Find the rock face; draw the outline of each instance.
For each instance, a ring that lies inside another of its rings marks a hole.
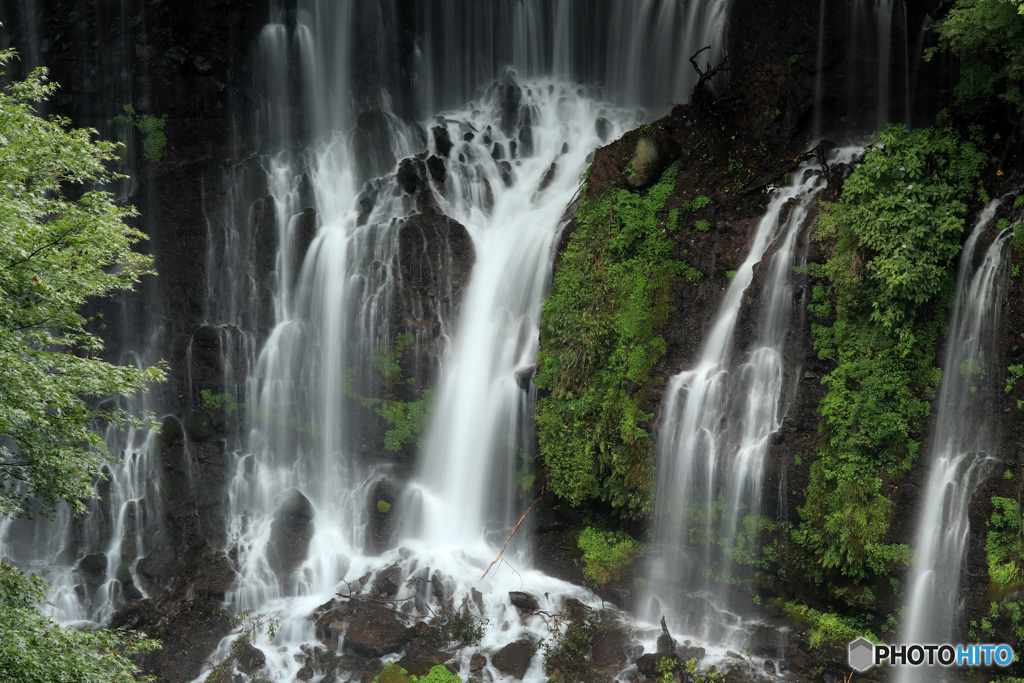
[[[267,558],[273,570],[282,578],[287,577],[305,560],[309,543],[314,530],[313,521],[315,514],[312,504],[299,490],[292,488],[279,495],[267,548]]]
[[[345,635],[344,646],[346,651],[366,657],[377,657],[397,651],[411,639],[412,633],[398,619],[392,612],[379,608],[368,611],[357,620],[351,622]]]
[[[534,644],[528,640],[521,640],[506,645],[494,654],[491,661],[495,668],[517,680],[522,680],[529,668],[534,650]]]

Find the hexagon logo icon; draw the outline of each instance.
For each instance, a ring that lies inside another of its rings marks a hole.
[[[861,637],[849,643],[848,648],[848,660],[850,667],[859,672],[862,672],[874,666],[874,647],[872,643],[865,638]]]

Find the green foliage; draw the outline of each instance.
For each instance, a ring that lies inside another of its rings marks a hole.
[[[410,675],[406,670],[393,662],[389,662],[374,679],[372,683],[462,683],[462,678],[452,673],[444,665],[435,665],[428,673],[421,676]]]
[[[123,113],[112,118],[109,122],[126,129],[130,126],[135,127],[142,136],[142,149],[144,158],[151,163],[157,163],[163,159],[167,140],[164,132],[167,116],[157,117],[150,115],[137,115],[133,105],[126,103],[123,107]]]
[[[623,532],[611,532],[598,530],[588,526],[580,532],[576,546],[583,551],[582,564],[584,578],[593,585],[602,586],[612,581],[620,579],[629,568],[633,560],[643,549],[643,545]]]
[[[160,649],[157,642],[146,638],[145,634],[106,629],[82,630],[60,627],[40,610],[46,586],[36,578],[30,578],[9,564],[0,563],[0,679],[8,683],[76,683],[80,681],[99,683],[127,683],[140,680],[151,681],[153,677],[143,676],[130,658]]]
[[[955,89],[958,103],[973,99],[987,99],[995,96],[1009,103],[1019,111],[1024,109],[1024,94],[1020,88],[1024,78],[1024,52],[1020,49],[1024,41],[1024,4],[1019,0],[958,0],[947,16],[931,26],[939,38],[939,47],[925,51],[925,59],[931,59],[939,49],[948,49],[960,59],[960,79]]]
[[[81,313],[88,300],[130,290],[148,272],[153,259],[132,249],[145,236],[123,222],[136,211],[115,205],[111,193],[90,189],[119,177],[105,167],[115,156],[116,144],[92,139],[96,131],[71,128],[67,118],[40,119],[33,105],[51,96],[56,86],[47,83],[45,69],[38,69],[24,82],[13,82],[0,92],[0,247],[0,419],[0,515],[25,514],[30,499],[36,501],[42,514],[50,517],[58,503],[67,502],[77,514],[85,511],[85,500],[96,496],[93,486],[101,465],[110,458],[103,440],[88,427],[98,418],[120,425],[151,426],[107,402],[94,407],[101,399],[133,395],[148,383],[164,378],[162,369],[116,366],[101,360],[104,344]],[[0,51],[0,65],[12,60],[12,51]]]
[[[384,445],[387,450],[395,452],[399,451],[404,445],[414,443],[420,444],[420,437],[428,423],[432,397],[432,391],[424,390],[420,399],[413,401],[385,400],[379,401],[375,408],[378,413],[388,424],[388,428],[384,436]]]
[[[1007,367],[1007,375],[1005,388],[1005,392],[1008,393],[1012,392],[1017,381],[1024,377],[1024,364],[1016,364]]]
[[[706,207],[712,203],[712,201],[708,196],[701,195],[691,200],[687,200],[681,203],[680,205],[682,209],[690,211],[696,211]]]
[[[867,630],[866,625],[857,618],[839,615],[831,612],[821,612],[802,604],[790,602],[785,605],[785,611],[797,628],[808,629],[810,637],[810,644],[812,648],[835,646],[845,648],[850,641],[863,637],[875,643],[881,642],[871,631]]]
[[[424,390],[419,399],[412,401],[396,399],[391,392],[394,386],[401,381],[401,360],[405,351],[416,342],[414,336],[409,331],[397,334],[393,343],[380,345],[371,355],[371,364],[384,381],[387,391],[386,398],[372,398],[361,395],[354,388],[355,369],[350,367],[344,378],[344,391],[348,397],[358,401],[365,408],[374,410],[385,422],[387,426],[384,436],[384,448],[390,451],[397,452],[410,443],[422,446],[421,436],[429,421],[432,396],[431,390]]]
[[[205,409],[213,411],[223,411],[229,414],[233,413],[241,408],[244,408],[244,404],[238,402],[232,394],[228,393],[220,393],[214,394],[210,389],[203,389],[200,393],[200,399],[202,404]]]
[[[980,624],[971,623],[991,638],[995,636],[995,624],[1005,622],[1018,640],[1024,639],[1024,601],[1020,598],[1024,590],[1024,523],[1019,502],[1014,499],[995,496],[991,500],[993,512],[987,523],[986,551],[989,573],[989,594],[992,599],[988,618],[982,620]]]
[[[407,331],[397,334],[393,344],[383,344],[377,348],[371,357],[372,366],[380,373],[389,389],[401,378],[401,372],[400,361],[406,349],[416,343],[413,335]]]
[[[988,522],[989,529],[986,541],[986,551],[991,582],[1001,589],[1020,582],[1024,582],[1024,527],[1019,503],[1013,499],[998,497],[992,497],[993,512]]]
[[[392,504],[385,500],[382,499],[377,501],[376,507],[379,512],[383,514],[387,514],[390,510],[392,508]]]
[[[825,282],[815,287],[811,312],[824,321],[834,314],[831,326],[815,322],[811,328],[820,357],[835,359],[838,367],[822,380],[829,390],[821,405],[819,458],[812,464],[805,506],[801,507],[802,524],[794,536],[820,567],[860,580],[870,571],[880,574],[909,559],[906,546],[881,544],[893,507],[883,488],[883,481],[897,480],[908,471],[919,450],[919,429],[930,408],[927,398],[942,376],[935,364],[935,343],[944,326],[952,285],[953,263],[960,249],[966,210],[965,199],[974,193],[973,182],[988,159],[979,150],[976,131],[966,140],[946,125],[912,131],[893,125],[877,136],[864,161],[846,182],[840,202],[822,207],[816,237],[830,256],[823,272]]]
[[[638,517],[650,509],[653,472],[650,436],[644,425],[654,416],[643,410],[655,365],[668,349],[658,331],[673,311],[671,287],[676,280],[700,278],[700,272],[672,257],[675,246],[673,230],[678,228],[678,213],[666,223],[661,216],[666,200],[673,191],[680,166],[677,162],[668,168],[657,183],[644,194],[610,189],[584,203],[577,211],[574,230],[557,269],[548,299],[544,303],[536,385],[548,393],[538,402],[537,415],[541,455],[550,490],[575,506],[595,499],[609,504],[623,517]]]
[[[479,645],[489,620],[475,616],[469,609],[468,603],[465,599],[457,609],[452,601],[441,602],[440,608],[436,613],[425,633],[426,638],[439,648],[447,650]]]

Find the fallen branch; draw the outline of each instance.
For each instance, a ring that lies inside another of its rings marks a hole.
[[[478,583],[484,579],[491,569],[499,560],[503,560],[503,554],[512,538],[523,522],[535,506],[543,498],[544,490],[542,486],[540,494],[533,502],[517,523],[512,531],[509,535],[497,557],[490,563],[485,571],[478,581]]]

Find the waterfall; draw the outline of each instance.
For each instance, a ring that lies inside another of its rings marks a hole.
[[[786,410],[782,391],[794,369],[785,367],[784,354],[793,308],[794,266],[801,265],[797,238],[805,228],[808,209],[825,184],[820,174],[804,166],[789,186],[776,190],[756,228],[747,257],[730,282],[695,366],[670,378],[661,412],[658,442],[658,483],[652,544],[651,586],[646,608],[649,619],[665,613],[678,630],[711,643],[737,648],[744,647],[742,607],[736,603],[728,586],[748,577],[748,571],[732,562],[732,549],[757,547],[762,495],[762,465],[772,435],[778,430]],[[777,248],[765,263],[761,306],[751,344],[734,361],[737,323],[756,269],[774,244]],[[854,147],[841,150],[843,160],[852,158]]]
[[[824,135],[883,129],[887,123],[909,120],[912,95],[910,41],[906,0],[854,0],[848,3],[831,3],[821,0],[819,6],[815,87],[812,117],[812,136],[817,139]],[[829,50],[829,27],[842,26],[847,40],[839,55]],[[831,71],[838,75],[838,79],[826,82],[825,73]],[[838,13],[843,6],[847,10],[841,17]],[[834,68],[837,61],[842,68]]]
[[[981,238],[988,228],[1002,200],[996,199],[989,203],[980,214],[959,260],[953,308],[943,364],[943,379],[938,399],[935,431],[930,444],[931,459],[930,470],[917,522],[918,528],[914,547],[917,553],[907,591],[906,617],[900,639],[907,643],[955,643],[965,635],[956,631],[962,609],[960,587],[969,528],[968,508],[973,495],[998,462],[999,433],[994,419],[999,372],[996,344],[1001,304],[1006,292],[1006,257],[1003,249],[1013,227],[1002,230],[977,259]],[[922,673],[903,666],[896,671],[896,681],[918,680]]]
[[[473,613],[489,622],[480,647],[495,650],[519,637],[549,635],[543,616],[519,617],[508,604],[508,590],[526,590],[540,598],[541,609],[557,610],[566,596],[596,607],[601,603],[591,592],[531,569],[525,527],[493,571],[481,577],[525,509],[516,486],[517,474],[527,474],[533,448],[534,369],[541,302],[549,280],[554,248],[592,151],[687,94],[696,77],[686,58],[708,42],[721,51],[726,4],[668,0],[573,2],[444,0],[399,17],[393,2],[302,0],[293,14],[275,8],[256,45],[258,155],[235,161],[222,182],[226,193],[209,207],[206,319],[220,341],[225,390],[241,402],[249,431],[229,438],[231,473],[227,489],[227,553],[239,577],[226,597],[229,610],[268,612],[281,624],[274,641],[256,636],[273,675],[294,676],[317,637],[309,614],[341,589],[386,575],[421,586],[401,609],[422,612],[440,600],[473,596]],[[376,451],[385,412],[430,402],[419,462],[410,467],[408,454],[421,450],[410,436],[395,456]],[[525,680],[544,680],[540,656],[534,658]],[[380,513],[389,515],[390,538],[375,536]],[[426,294],[417,287],[425,280],[438,291]],[[212,660],[228,652],[227,639]],[[468,650],[460,666],[468,676]]]

